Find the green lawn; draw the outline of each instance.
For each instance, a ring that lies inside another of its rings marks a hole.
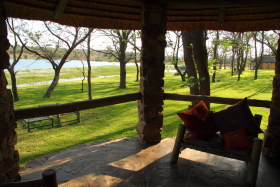
[[[81,123],[76,123],[64,124],[60,127],[39,129],[33,129],[31,133],[27,133],[26,124],[20,120],[18,123],[18,143],[16,147],[20,153],[20,162],[21,166],[40,156],[66,149],[76,145],[93,142],[127,137],[128,138],[137,136],[136,130],[136,125],[138,120],[137,105],[137,101],[109,106],[81,111]],[[253,99],[270,100],[271,96],[272,86],[273,70],[259,70],[259,79],[253,80],[254,71],[250,70],[246,70],[242,75],[241,80],[237,82],[237,76],[230,77],[230,70],[222,70],[218,72],[217,79],[220,82],[211,83],[211,96],[238,98],[242,99],[246,97]],[[72,81],[68,82],[61,82],[54,91],[52,97],[48,99],[41,98],[49,85],[42,85],[22,87],[18,87],[20,101],[14,103],[15,109],[33,107],[40,105],[59,103],[64,103],[87,100],[87,86],[84,82],[84,92],[81,91],[81,81]],[[135,67],[129,67],[127,71],[127,89],[119,89],[119,77],[92,78],[92,85],[93,99],[129,93],[133,93],[139,91],[139,82],[135,82]],[[178,124],[181,122],[175,113],[183,111],[191,104],[187,102],[164,100],[164,124],[162,133],[162,137],[173,137],[176,133]],[[189,88],[181,88],[182,83],[179,76],[175,76],[174,73],[165,73],[165,93],[189,94]],[[262,126],[263,131],[266,127],[269,113],[269,109],[256,107],[251,107],[252,113],[258,113],[263,115]],[[215,104],[211,104],[211,110],[216,111],[226,108],[228,105]],[[68,71],[64,71],[66,77],[69,72],[79,75],[80,70],[74,68]],[[114,67],[111,72],[111,75],[117,75],[118,68]],[[102,69],[98,74],[105,74]]]

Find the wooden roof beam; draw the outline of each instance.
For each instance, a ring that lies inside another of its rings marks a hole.
[[[157,2],[167,7],[168,8],[172,8],[176,9],[195,7],[204,7],[202,8],[209,7],[259,7],[266,6],[264,7],[270,6],[274,6],[279,7],[280,5],[279,0],[260,0],[256,1],[248,0],[237,0],[231,1],[233,0],[199,0],[201,1],[193,0],[152,0],[149,2],[154,3]],[[130,0],[132,1],[140,3],[148,2],[150,1],[144,0]]]
[[[224,23],[225,19],[225,14],[226,8],[225,7],[221,7],[219,10],[219,15],[218,22],[220,27],[222,27]]]
[[[55,10],[54,17],[56,20],[59,20],[63,13],[66,7],[69,0],[59,0],[58,4]]]

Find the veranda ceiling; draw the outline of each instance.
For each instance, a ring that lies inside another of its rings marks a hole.
[[[237,31],[241,32],[246,31],[273,30],[280,30],[280,4],[279,0],[2,0],[8,17],[20,18],[34,20],[52,21],[67,25],[89,27],[93,28],[114,29],[122,29],[137,30],[141,29],[141,14],[143,2],[158,2],[167,8],[167,30],[218,30]]]

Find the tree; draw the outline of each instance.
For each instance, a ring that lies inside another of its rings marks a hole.
[[[134,60],[136,68],[136,82],[140,81],[139,80],[140,70],[138,63],[138,60],[137,59],[141,57],[139,57],[141,50],[138,46],[137,48],[137,38],[139,38],[141,34],[141,32],[139,31],[134,31],[133,38],[134,36],[133,40],[134,54]]]
[[[171,48],[171,54],[168,56],[175,69],[180,76],[182,81],[186,81],[186,77],[185,76],[187,72],[185,68],[185,71],[181,71],[181,70],[178,65],[179,59],[179,51],[182,46],[182,40],[181,42],[182,32],[178,31],[171,31],[167,33],[167,47]]]
[[[25,44],[22,44],[20,47],[18,43],[18,38],[22,37],[18,34],[25,28],[26,24],[23,20],[16,19],[18,20],[16,20],[12,18],[8,18],[10,19],[7,19],[8,28],[10,32],[11,33],[12,33],[13,40],[13,44],[9,45],[12,49],[12,56],[13,60],[8,69],[9,73],[10,73],[12,86],[12,90],[14,101],[18,101],[19,99],[17,88],[17,83],[15,67],[21,58],[24,50]]]
[[[210,78],[208,70],[208,58],[206,45],[207,35],[207,31],[201,31],[192,31],[193,33],[193,39],[192,37],[193,45],[193,53],[195,62],[197,66],[197,70],[200,78],[203,78],[200,83],[200,95],[210,95]]]
[[[258,79],[257,78],[258,72],[258,70],[262,62],[264,49],[264,31],[262,31],[261,34],[261,38],[260,40],[257,38],[258,34],[259,33],[255,32],[253,33],[255,49],[255,66],[254,70],[255,68],[254,80]],[[261,44],[261,47],[260,58],[258,58],[257,45],[257,41],[259,40]]]
[[[190,80],[187,85],[190,86],[190,93],[196,95],[210,95],[210,79],[208,69],[208,58],[207,51],[206,47],[207,33],[206,31],[182,31],[182,39],[184,51],[184,59],[187,70],[188,80]],[[193,105],[195,104],[194,102]]]
[[[49,22],[44,22],[44,27],[48,30],[42,31],[38,31],[32,32],[26,31],[29,43],[29,46],[26,45],[25,48],[30,52],[35,54],[39,58],[47,59],[51,64],[54,71],[54,77],[49,87],[42,98],[49,98],[57,85],[59,81],[60,72],[64,64],[66,63],[69,56],[73,50],[89,36],[93,29],[79,28],[75,27],[63,26],[55,23]],[[59,58],[59,49],[63,49],[63,52]],[[31,47],[36,46],[37,51]]]
[[[276,56],[277,50],[277,45],[278,35],[279,31],[274,30],[271,32],[264,32],[264,36],[263,41],[258,38],[259,37],[254,37],[254,39],[256,39],[259,43],[263,43],[265,45],[271,50],[273,55]]]
[[[119,88],[126,88],[126,66],[127,62],[131,60],[133,57],[133,53],[129,53],[129,54],[126,53],[129,41],[132,39],[132,35],[133,35],[131,30],[101,30],[101,34],[102,33],[110,39],[112,43],[112,46],[108,46],[106,50],[106,51],[97,50],[93,49],[92,50],[103,53],[111,57],[112,56],[119,61],[120,65],[120,81]]]
[[[137,46],[137,39],[140,38],[141,32],[142,31],[133,31],[132,40],[133,41],[129,40],[127,41],[133,46],[134,54],[134,60],[136,68],[136,82],[140,81],[139,80],[140,69],[138,64],[138,60],[137,60],[139,57],[139,55],[141,51],[140,47]]]
[[[91,38],[91,34],[89,34],[87,41],[87,51],[86,55],[87,59],[88,70],[88,74],[87,78],[88,82],[88,99],[92,99],[92,94],[91,79],[91,70],[90,55],[91,51],[90,48]],[[90,30],[89,28],[89,32],[92,32],[91,28]]]
[[[251,35],[248,31],[247,33],[238,33],[237,42],[236,40],[237,46],[237,67],[236,67],[238,75],[237,81],[239,81],[241,77],[242,72],[245,70],[246,65],[249,51],[250,51],[251,45],[250,46],[249,42],[251,38]]]
[[[214,41],[213,57],[213,63],[214,61],[213,65],[213,69],[212,82],[216,82],[216,74],[217,66],[218,58],[218,54],[219,38],[219,31],[216,31],[216,37]]]
[[[92,37],[91,39],[91,34],[93,30],[89,29],[89,33],[90,32],[87,39],[86,44],[86,50],[84,49],[82,50],[86,58],[87,62],[88,71],[87,72],[87,76],[88,92],[88,99],[92,99],[92,93],[91,76],[91,50],[90,46],[91,48],[91,43]],[[84,74],[84,71],[83,72]]]
[[[191,79],[194,81],[188,81],[190,85],[186,85],[190,87],[190,94],[195,95],[199,95],[199,86],[197,81],[194,80],[198,80],[198,76],[197,73],[193,56],[192,41],[192,33],[189,31],[182,31],[182,40],[184,56],[184,60],[186,68],[186,71],[188,76],[188,80],[192,80]],[[195,103],[191,104],[194,105],[195,105]]]

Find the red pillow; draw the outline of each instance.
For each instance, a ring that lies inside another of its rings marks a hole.
[[[177,114],[181,119],[187,126],[192,136],[193,137],[197,139],[204,140],[208,138],[214,134],[218,131],[218,129],[211,115],[209,110],[203,101],[200,101],[197,105],[190,109],[184,112],[178,113]]]
[[[225,149],[237,149],[248,148],[252,146],[252,145],[249,140],[246,129],[244,128],[243,128],[233,131],[222,134],[223,139],[224,137],[225,143]]]

